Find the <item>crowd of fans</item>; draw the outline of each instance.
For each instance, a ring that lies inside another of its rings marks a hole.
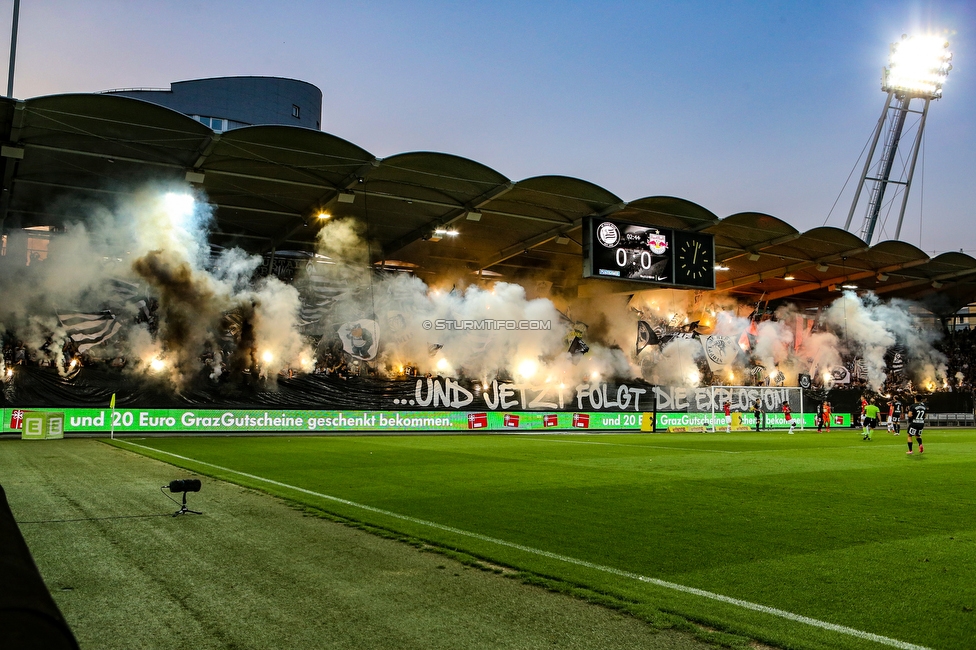
[[[38,349],[32,348],[8,332],[0,336],[3,363],[8,369],[23,365],[54,367],[58,358],[63,365],[61,370],[77,371],[84,367],[99,366],[121,369],[127,365],[127,358],[113,353],[114,346],[97,346],[84,353],[79,352],[77,344],[69,338],[60,351],[53,349],[55,342],[50,338]],[[976,329],[948,330],[935,346],[947,357],[946,376],[930,386],[907,386],[909,390],[961,392],[972,392],[976,383]],[[357,376],[373,376],[379,372],[374,364],[361,361],[348,355],[337,337],[318,344],[313,373],[345,379]],[[776,369],[769,370],[754,360],[749,368],[731,375],[726,371],[712,373],[705,363],[700,364],[702,385],[733,385],[784,386],[785,376]],[[215,378],[225,375],[227,355],[209,351],[201,359]],[[909,382],[901,375],[889,372],[889,379],[883,392],[903,392]],[[868,388],[866,378],[856,368],[856,362],[851,362],[848,388]],[[391,371],[394,376],[405,378],[420,376],[416,367],[408,366]]]
[[[948,331],[936,347],[945,354],[948,359],[946,385],[941,389],[958,392],[968,392],[972,391],[976,381],[976,330],[967,328]]]

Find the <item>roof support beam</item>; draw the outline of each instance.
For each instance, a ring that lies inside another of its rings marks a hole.
[[[378,198],[383,198],[446,208],[463,212],[468,210],[467,205],[430,200],[379,192],[356,190],[355,193]],[[554,217],[544,217],[493,210],[489,207],[473,206],[471,209],[480,209],[483,213],[524,220],[558,224],[565,224],[564,220]]]
[[[178,163],[159,161],[141,159],[81,150],[70,148],[58,147],[31,143],[24,145],[27,150],[39,150],[56,152],[88,157],[92,157],[114,162],[118,161],[151,166],[155,166],[181,170],[185,170],[186,166]]]
[[[976,268],[971,268],[938,275],[934,277],[915,279],[889,285],[875,290],[875,293],[882,294],[922,285],[952,280],[972,274],[976,273]]]
[[[375,158],[361,166],[356,170],[342,179],[334,186],[315,186],[326,190],[326,193],[319,197],[317,203],[319,208],[325,210],[329,209],[334,204],[341,190],[347,190],[358,185],[363,179],[367,173],[381,164],[381,159]],[[278,230],[262,248],[262,252],[274,250],[282,243],[291,238],[294,234],[308,225],[308,219],[310,215],[298,215],[301,219],[300,223],[287,224]]]
[[[508,182],[496,186],[476,198],[461,206],[454,206],[449,212],[418,227],[390,243],[384,247],[384,255],[390,255],[430,233],[438,227],[446,227],[464,218],[467,212],[480,209],[495,199],[512,190],[516,185],[512,182]]]
[[[859,280],[881,274],[888,274],[927,263],[930,259],[916,260],[880,268],[857,272],[835,277],[815,283],[807,283],[768,294],[767,299],[771,301],[786,297],[798,295],[842,283]],[[886,285],[885,289],[875,289],[875,293],[880,293],[895,285]]]
[[[844,260],[853,255],[869,250],[869,247],[864,246],[811,260],[804,260],[796,264],[783,266],[720,283],[716,285],[716,290],[723,291],[756,282],[764,278],[778,277],[782,273],[797,271],[840,259]],[[869,271],[868,275],[880,272],[878,271]]]
[[[500,251],[497,255],[481,263],[481,270],[485,269],[528,251],[580,227],[586,217],[580,217],[569,223],[549,229],[545,232],[521,241]],[[605,217],[626,207],[626,201],[610,206],[599,212],[586,216],[598,218]]]
[[[192,166],[194,171],[199,171],[200,167],[202,167],[219,141],[221,137],[219,133],[214,133],[206,139],[205,143],[198,149],[198,157]]]
[[[761,251],[777,245],[790,242],[802,236],[804,233],[797,232],[770,239],[745,248],[737,248],[734,254],[727,254],[717,261],[724,262],[750,254],[757,254]]]

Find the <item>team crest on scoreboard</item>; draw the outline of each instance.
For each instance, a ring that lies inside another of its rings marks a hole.
[[[611,222],[602,222],[597,229],[597,237],[599,242],[604,246],[608,248],[613,248],[621,241],[620,232],[617,226]]]
[[[666,236],[662,233],[653,230],[648,233],[646,242],[651,252],[657,255],[663,255],[667,250],[669,245]]]

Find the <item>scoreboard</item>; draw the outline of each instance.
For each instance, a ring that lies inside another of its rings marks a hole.
[[[584,277],[620,279],[678,288],[715,289],[714,263],[714,237],[709,234],[656,227],[602,218],[589,217],[583,221]]]

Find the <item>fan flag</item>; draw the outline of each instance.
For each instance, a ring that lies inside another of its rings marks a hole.
[[[110,310],[105,310],[97,313],[80,313],[58,314],[58,318],[71,340],[78,344],[78,352],[83,353],[115,336],[123,325]]]
[[[580,337],[576,336],[571,343],[568,352],[575,358],[585,354],[589,351],[589,347],[585,343]]]
[[[338,329],[338,335],[346,352],[352,356],[361,360],[368,361],[376,357],[379,345],[379,331],[377,323],[370,319],[362,319],[345,323]]]
[[[637,354],[639,354],[643,349],[649,345],[656,345],[660,343],[659,338],[648,322],[642,320],[637,322]]]

